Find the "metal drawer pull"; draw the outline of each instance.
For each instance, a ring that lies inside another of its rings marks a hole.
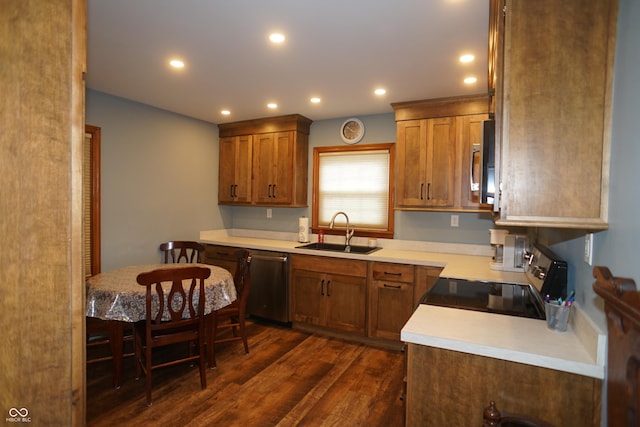
[[[401,285],[389,285],[385,283],[384,285],[383,283],[383,287],[387,288],[400,289],[401,289]]]

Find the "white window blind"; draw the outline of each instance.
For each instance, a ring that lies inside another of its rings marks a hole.
[[[350,224],[358,229],[381,230],[388,230],[390,154],[388,149],[377,150],[346,152],[330,152],[320,153],[318,168],[319,173],[318,186],[318,225],[327,227],[334,213],[342,210],[349,216]],[[345,225],[345,219],[340,215],[336,220],[336,225]]]

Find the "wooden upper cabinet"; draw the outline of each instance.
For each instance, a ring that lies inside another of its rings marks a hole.
[[[480,158],[482,139],[482,122],[488,118],[489,98],[485,95],[449,98],[392,104],[396,114],[397,129],[395,178],[396,186],[396,208],[410,210],[437,210],[456,211],[460,210],[487,211],[492,207],[479,204],[479,191],[472,192],[471,178],[479,183],[481,169]],[[472,151],[475,147],[477,151],[475,157]]]
[[[497,68],[498,80],[496,87],[496,140],[501,146],[500,177],[502,191],[498,224],[593,229],[607,228],[608,209],[609,154],[610,150],[612,89],[617,13],[617,0],[570,0],[559,2],[552,0],[508,0],[491,9],[498,15],[499,46],[501,50],[496,57],[503,65]]]
[[[253,137],[250,135],[239,136],[220,138],[219,189],[219,202],[224,203],[251,203],[252,161]]]
[[[311,120],[297,114],[292,115],[223,124],[219,125],[220,152],[219,204],[302,207],[307,205],[308,161],[308,138]]]
[[[291,172],[293,168],[294,131],[273,133],[256,135],[254,142],[254,150],[256,157],[254,164],[255,177],[254,200],[261,204],[290,204],[292,199],[291,184]]]
[[[427,125],[426,120],[411,120],[397,123],[396,160],[396,205],[401,207],[410,206],[426,206],[426,198],[424,192],[424,187],[426,180],[427,156]]]
[[[397,168],[396,189],[397,205],[407,207],[453,207],[455,157],[456,143],[455,118],[439,118],[435,119],[412,120],[398,123],[397,142]]]

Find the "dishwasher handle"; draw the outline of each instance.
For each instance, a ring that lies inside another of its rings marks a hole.
[[[281,255],[277,256],[273,255],[269,255],[255,254],[255,252],[252,256],[252,260],[262,260],[278,262],[283,262],[281,263],[287,262],[289,256],[285,255]]]

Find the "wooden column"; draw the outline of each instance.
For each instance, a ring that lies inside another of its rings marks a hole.
[[[83,73],[86,67],[86,5],[84,0],[36,0],[24,1],[0,0],[0,118],[1,122],[0,139],[0,234],[3,244],[0,250],[0,321],[2,344],[0,355],[0,419],[16,415],[16,410],[30,419],[30,425],[84,425],[84,287],[82,254],[82,144],[84,133],[84,94]]]

